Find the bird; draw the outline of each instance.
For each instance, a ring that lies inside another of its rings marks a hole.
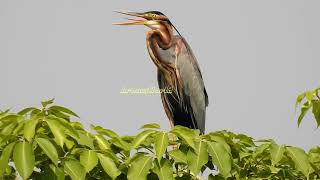
[[[127,12],[115,11],[115,12],[133,17],[136,19],[127,18],[129,21],[121,23],[112,23],[115,25],[145,25],[150,29],[146,34],[146,41],[147,49],[151,59],[155,65],[157,70],[157,77],[159,89],[171,89],[170,93],[161,93],[161,100],[166,114],[172,128],[178,125],[193,129],[199,129],[201,134],[205,134],[205,127],[206,109],[209,103],[208,95],[204,83],[202,74],[199,65],[191,48],[184,37],[180,33],[166,15],[158,11],[136,12]]]

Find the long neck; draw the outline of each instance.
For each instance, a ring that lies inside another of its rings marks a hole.
[[[146,37],[148,51],[151,58],[156,66],[163,69],[164,68],[165,62],[161,60],[161,58],[158,53],[158,49],[160,46],[160,48],[165,50],[170,48],[172,46],[173,42],[173,34],[171,26],[167,24],[164,24],[160,26],[160,28],[155,29],[148,32],[147,33],[147,39]]]

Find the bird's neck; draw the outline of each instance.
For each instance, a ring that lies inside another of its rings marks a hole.
[[[172,27],[168,24],[162,24],[159,28],[149,31],[148,30],[146,39],[148,51],[151,58],[154,63],[160,70],[164,70],[168,69],[168,66],[164,60],[162,60],[159,54],[159,48],[163,49],[164,50],[169,49],[173,44],[173,39],[174,41]]]
[[[162,24],[159,28],[152,30],[147,33],[147,41],[151,41],[153,43],[157,43],[159,47],[165,50],[170,48],[172,46],[173,36],[173,31],[171,25],[170,25],[166,23],[164,24]]]

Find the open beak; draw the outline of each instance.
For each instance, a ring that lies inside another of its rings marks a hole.
[[[127,19],[129,20],[128,22],[118,23],[113,23],[113,25],[144,25],[148,22],[147,21],[143,13],[129,12],[122,12],[116,11],[114,12],[122,14],[136,17],[142,18],[144,19]]]

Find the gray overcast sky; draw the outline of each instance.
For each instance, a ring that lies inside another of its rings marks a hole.
[[[245,133],[256,138],[274,138],[280,143],[298,146],[308,149],[312,146],[319,145],[320,133],[311,115],[307,116],[301,127],[297,129],[294,101],[299,93],[319,86],[320,68],[320,1],[271,0],[267,1],[244,0],[240,1],[128,1],[85,0],[69,1],[62,0],[48,1],[44,0],[22,1],[0,0],[0,75],[1,79],[0,98],[0,109],[11,108],[16,110],[26,106],[39,105],[39,101],[55,97],[57,104],[69,107],[79,114],[83,123],[87,125],[93,123],[115,130],[122,134],[134,134],[142,124],[154,122],[161,124],[163,128],[169,129],[169,125],[163,110],[159,95],[120,95],[121,88],[140,88],[157,87],[156,70],[147,53],[145,42],[145,34],[148,29],[142,26],[128,27],[112,26],[113,22],[123,21],[124,16],[114,13],[113,10],[125,10],[136,11],[159,10],[167,15],[191,45],[201,67],[210,100],[210,104],[207,110],[207,131],[225,129],[240,133]]]

